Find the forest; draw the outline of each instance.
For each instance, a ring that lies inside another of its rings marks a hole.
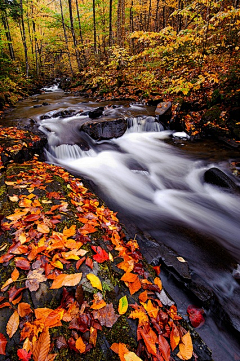
[[[88,91],[89,95],[94,95],[110,99],[122,97],[138,100],[147,99],[158,99],[164,96],[182,95],[195,97],[204,92],[205,101],[217,98],[238,106],[239,98],[239,38],[240,12],[238,0],[76,0],[0,0],[0,102],[2,106],[6,104],[13,105],[19,97],[24,95],[39,82],[43,84],[57,77],[70,77],[71,87],[81,91]]]

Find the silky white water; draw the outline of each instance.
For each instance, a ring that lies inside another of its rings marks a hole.
[[[60,124],[52,123],[52,132],[48,128],[50,150],[47,154],[49,161],[55,162],[76,173],[93,181],[113,202],[127,213],[132,214],[142,219],[147,229],[157,223],[158,228],[165,225],[183,224],[201,232],[212,236],[239,261],[240,257],[240,197],[203,182],[204,172],[215,165],[211,164],[204,165],[201,161],[193,161],[164,141],[171,133],[167,131],[159,132],[135,132],[129,131],[120,138],[98,143],[91,141],[89,151],[84,151],[76,144],[71,145],[63,144],[57,146],[55,145],[67,140],[63,125],[67,123],[65,118]],[[72,142],[73,136],[69,130],[68,137]],[[104,151],[104,144],[108,143],[108,149]],[[73,125],[75,119],[71,119]]]

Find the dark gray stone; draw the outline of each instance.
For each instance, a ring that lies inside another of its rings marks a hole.
[[[127,128],[127,120],[125,119],[118,119],[114,120],[110,120],[95,121],[89,121],[84,124],[80,129],[89,135],[94,139],[97,140],[104,140],[108,139],[117,138],[123,135],[125,132]]]
[[[205,172],[204,176],[204,180],[205,182],[222,188],[227,189],[231,191],[237,191],[238,189],[236,184],[232,181],[230,177],[220,170],[220,169],[213,167]]]
[[[97,108],[92,111],[90,111],[88,115],[89,115],[89,118],[94,119],[98,118],[99,117],[103,114],[104,108],[105,107],[99,107]]]

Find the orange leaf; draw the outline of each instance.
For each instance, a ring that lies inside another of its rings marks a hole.
[[[93,328],[95,327],[90,327],[90,332],[89,343],[93,345],[95,347],[96,347],[97,337],[97,329]]]
[[[6,355],[5,351],[7,343],[8,342],[4,335],[1,333],[0,334],[0,355]]]
[[[148,294],[146,289],[145,291],[139,294],[139,301],[142,302],[146,302],[148,298]]]
[[[135,282],[138,278],[138,276],[137,275],[130,272],[126,272],[121,278],[122,281],[127,282]]]
[[[50,337],[48,328],[45,328],[36,342],[33,351],[33,357],[34,361],[45,361],[50,349]]]
[[[178,345],[180,341],[180,337],[179,332],[177,327],[172,320],[170,323],[169,321],[169,325],[172,326],[172,327],[170,335],[170,341],[171,349],[174,350]]]
[[[157,276],[154,280],[154,284],[155,284],[160,288],[158,289],[162,290],[162,282],[160,278],[158,277]]]
[[[18,304],[18,313],[20,317],[24,317],[32,312],[30,305],[27,303],[22,302]]]
[[[76,232],[76,225],[73,225],[68,229],[66,226],[63,230],[63,235],[67,238],[74,236]]]
[[[159,345],[159,349],[165,361],[169,361],[170,357],[170,346],[165,338],[164,338],[160,333],[158,337]]]
[[[193,346],[191,336],[189,332],[187,332],[181,339],[181,341],[179,345],[179,352],[177,355],[180,359],[184,360],[188,360],[191,359],[193,352]]]
[[[18,328],[19,324],[19,315],[17,311],[14,311],[14,312],[10,318],[7,324],[6,329],[7,333],[10,338],[14,335]]]
[[[147,304],[143,304],[143,306],[147,312],[150,317],[156,318],[159,310],[159,308],[154,306],[153,305],[151,301],[152,300],[148,300],[148,303]]]
[[[1,290],[2,291],[3,291],[7,290],[8,286],[12,283],[13,283],[13,282],[12,278],[10,278],[2,285]]]
[[[139,329],[139,331],[143,339],[146,346],[148,352],[153,355],[156,355],[157,350],[156,347],[156,343],[158,340],[156,335],[154,331],[150,328],[148,332],[149,333],[145,333],[142,329]]]
[[[74,274],[67,275],[65,274],[61,274],[57,276],[55,280],[54,280],[50,289],[57,289],[62,287],[63,286],[76,286],[80,281],[82,277],[82,273],[76,273]]]
[[[48,226],[44,223],[39,223],[37,226],[37,228],[38,232],[43,233],[49,233],[50,230]]]
[[[141,310],[136,310],[132,311],[130,315],[129,314],[129,318],[133,318],[134,319],[138,318],[139,320],[139,326],[143,325],[147,323],[149,323],[149,319],[147,314],[143,311],[140,309]]]
[[[81,336],[76,340],[75,347],[81,352],[79,353],[84,353],[86,349],[86,346],[81,337]]]
[[[128,285],[129,290],[131,295],[132,295],[141,289],[141,283],[138,277],[137,278],[135,282],[129,282]]]
[[[16,267],[11,274],[11,277],[13,281],[16,281],[18,279],[19,275],[19,272]]]

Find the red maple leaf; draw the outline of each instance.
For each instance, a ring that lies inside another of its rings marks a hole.
[[[29,351],[28,353],[26,350],[22,349],[18,349],[17,352],[17,354],[19,358],[19,360],[24,361],[29,361],[31,358],[31,354],[33,354]]]
[[[109,260],[109,258],[108,253],[99,246],[95,247],[97,246],[91,246],[91,247],[97,254],[93,256],[93,259],[99,263],[103,263],[105,261]]]

